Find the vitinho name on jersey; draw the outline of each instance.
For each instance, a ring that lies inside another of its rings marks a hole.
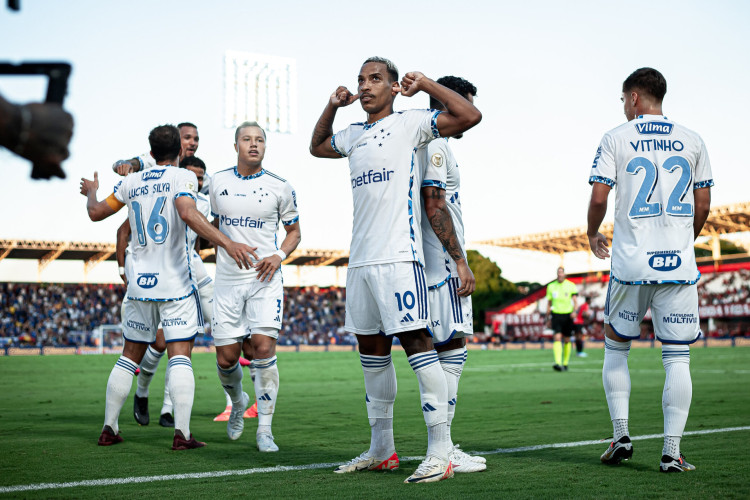
[[[387,172],[385,168],[380,172],[374,172],[373,170],[369,170],[369,171],[351,179],[352,189],[364,185],[386,181],[390,181],[390,176],[395,172],[392,170],[388,170]]]
[[[135,198],[139,196],[144,196],[150,193],[166,193],[170,192],[170,183],[159,183],[151,186],[146,185],[137,187],[129,190],[128,197],[131,199]]]
[[[262,228],[264,224],[264,221],[260,219],[254,219],[250,217],[238,217],[232,218],[224,215],[220,215],[220,223],[229,226],[243,227],[254,228]]]
[[[683,143],[678,140],[673,141],[671,140],[665,140],[649,139],[647,140],[641,140],[634,142],[630,142],[630,144],[633,148],[635,152],[656,151],[682,151],[684,147]]]
[[[645,123],[637,123],[635,126],[638,133],[642,135],[667,135],[671,134],[673,128],[673,124],[669,123],[661,122],[647,122]]]

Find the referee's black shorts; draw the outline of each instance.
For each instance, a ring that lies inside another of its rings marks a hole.
[[[551,327],[554,333],[561,333],[563,336],[568,337],[572,336],[574,329],[574,325],[573,320],[570,313],[564,314],[560,314],[552,313],[551,318]]]

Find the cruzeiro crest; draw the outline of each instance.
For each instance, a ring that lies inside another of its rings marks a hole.
[[[434,153],[431,157],[431,162],[434,167],[439,168],[443,166],[444,161],[443,156],[439,153]]]

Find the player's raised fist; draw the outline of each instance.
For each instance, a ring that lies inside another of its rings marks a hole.
[[[414,95],[421,90],[422,90],[421,85],[427,77],[420,72],[409,72],[404,74],[400,86],[401,94],[407,97],[413,96]]]
[[[347,88],[343,86],[339,86],[336,90],[331,96],[330,103],[335,107],[344,107],[349,105],[355,101],[359,98],[359,94],[352,94]]]

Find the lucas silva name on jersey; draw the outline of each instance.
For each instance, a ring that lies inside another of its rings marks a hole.
[[[130,199],[135,198],[139,196],[143,196],[148,195],[150,191],[149,189],[150,187],[152,193],[170,193],[170,187],[169,183],[158,183],[150,186],[146,185],[142,186],[131,189],[128,192],[128,196]]]
[[[365,173],[364,172],[358,176],[351,179],[352,189],[364,185],[386,181],[389,181],[391,176],[395,172],[392,170],[387,170],[383,168],[382,172],[373,172],[372,169]]]

